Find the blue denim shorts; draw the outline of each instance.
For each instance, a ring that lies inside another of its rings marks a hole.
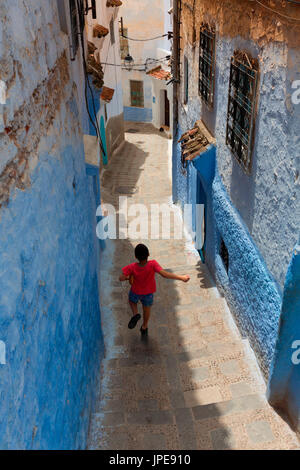
[[[130,290],[129,295],[129,301],[133,302],[134,303],[138,303],[138,301],[141,301],[142,305],[147,306],[152,306],[153,302],[153,294],[141,295],[136,294]]]

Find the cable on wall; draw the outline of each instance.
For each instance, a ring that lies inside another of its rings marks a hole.
[[[86,107],[90,121],[95,129],[96,133],[102,153],[106,156],[106,152],[104,148],[101,136],[97,115],[94,96],[92,88],[90,84],[89,79],[87,72],[87,66],[85,57],[84,36],[83,38],[84,24],[84,8],[82,3],[80,0],[76,0],[77,4],[78,13],[80,30],[78,34],[79,34],[81,42],[82,50],[83,67],[84,71],[85,79],[85,95]],[[92,99],[93,110],[95,118],[95,123],[91,115],[89,108],[87,94],[87,89],[89,88]]]
[[[285,18],[289,20],[300,22],[300,18],[295,18],[284,14],[278,11],[273,9],[274,8],[269,7],[258,0],[251,0],[254,1],[264,8]],[[300,3],[299,4],[300,6]]]

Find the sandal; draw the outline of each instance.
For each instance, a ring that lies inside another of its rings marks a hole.
[[[130,320],[128,324],[128,328],[131,329],[135,328],[136,325],[139,320],[140,320],[141,316],[140,314],[137,314],[133,316]]]

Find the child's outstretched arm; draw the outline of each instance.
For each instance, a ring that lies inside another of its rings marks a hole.
[[[169,272],[163,269],[159,271],[159,274],[163,277],[168,279],[179,280],[184,282],[188,282],[190,280],[190,276],[186,275],[179,275],[172,273]]]
[[[126,276],[126,275],[122,273],[119,277],[119,281],[121,281],[121,282],[129,280],[129,276]]]

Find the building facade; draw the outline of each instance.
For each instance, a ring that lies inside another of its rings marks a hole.
[[[86,18],[82,2],[70,0],[46,1],[38,3],[30,0],[23,2],[3,0],[1,4],[0,80],[2,85],[0,132],[0,334],[1,345],[0,384],[0,449],[72,449],[85,448],[90,416],[95,402],[98,386],[98,373],[103,350],[98,289],[100,246],[95,234],[96,226],[96,209],[99,203],[99,167],[86,162],[83,136],[90,129],[85,100],[85,84]]]
[[[272,402],[287,409],[287,396],[293,404],[287,411],[297,424],[300,413],[299,401],[295,399],[295,385],[300,375],[291,362],[291,344],[282,341],[282,315],[289,319],[288,330],[297,336],[294,313],[298,300],[291,300],[291,285],[295,285],[299,266],[296,247],[299,235],[300,209],[299,158],[300,114],[299,94],[300,34],[300,6],[290,2],[216,1],[178,1],[174,2],[174,31],[177,35],[173,42],[174,78],[179,81],[174,86],[173,200],[179,204],[191,203],[195,206],[192,227],[196,234],[196,245],[202,258],[208,266],[219,288],[225,296],[243,334],[248,337],[270,386],[269,395]],[[281,383],[280,390],[271,384]],[[286,361],[282,366],[283,349]],[[293,382],[289,380],[292,370]],[[285,366],[284,378],[281,371]]]
[[[87,37],[89,48],[89,58],[88,62],[91,81],[92,95],[88,92],[89,102],[89,106],[91,114],[96,113],[98,119],[104,150],[101,151],[100,168],[107,165],[111,156],[124,141],[124,129],[123,106],[121,65],[119,50],[120,50],[119,35],[119,8],[122,3],[120,0],[98,0],[91,3],[86,19],[86,25]],[[90,124],[88,134],[94,137],[97,133],[93,125]],[[93,75],[96,67],[97,72]],[[88,141],[92,142],[91,137]]]
[[[122,69],[123,96],[124,110],[124,119],[128,121],[151,122],[158,128],[164,127],[169,128],[172,121],[172,89],[167,84],[171,77],[169,64],[170,50],[170,43],[167,32],[172,29],[169,11],[171,5],[170,0],[156,0],[152,2],[132,0],[127,0],[122,7],[120,15],[123,21],[123,37],[121,34],[121,61],[125,60],[127,53],[133,58],[134,64],[130,71],[125,65]]]

